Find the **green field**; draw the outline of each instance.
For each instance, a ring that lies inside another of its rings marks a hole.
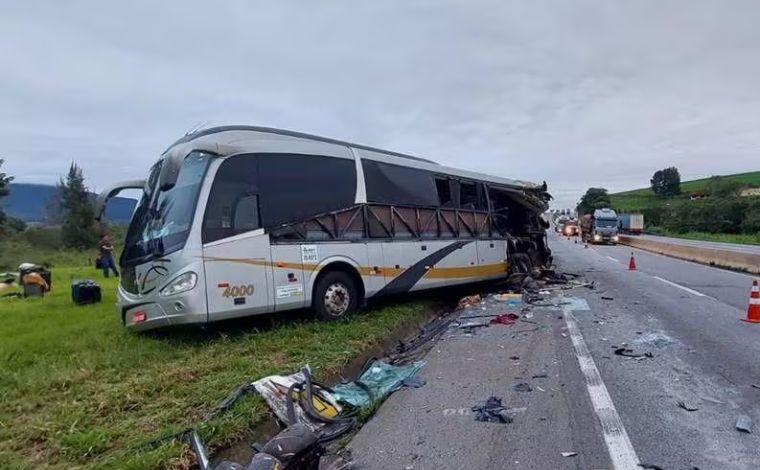
[[[682,182],[681,187],[682,195],[674,198],[661,198],[654,195],[649,187],[610,194],[612,205],[615,209],[621,212],[632,212],[654,207],[663,207],[675,201],[687,199],[690,193],[697,191],[704,191],[707,187],[710,178],[704,178],[695,180]],[[751,172],[729,175],[720,175],[727,180],[738,181],[753,186],[760,186],[760,171]]]
[[[257,319],[218,326],[152,334],[136,334],[123,329],[114,308],[116,279],[105,280],[93,268],[53,268],[53,293],[44,299],[0,299],[0,467],[9,469],[84,468],[150,469],[155,468],[186,468],[191,456],[185,447],[174,442],[149,452],[135,450],[139,443],[198,424],[211,407],[240,384],[272,373],[289,373],[309,363],[319,379],[337,371],[360,353],[378,345],[391,331],[406,324],[417,324],[429,315],[430,304],[425,300],[376,308],[341,322],[323,323],[303,318],[284,318],[276,325]],[[201,436],[213,448],[234,442],[268,415],[262,400],[252,397],[242,400],[229,411],[200,427]],[[71,278],[97,278],[103,287],[103,303],[76,307],[71,301],[68,285]]]

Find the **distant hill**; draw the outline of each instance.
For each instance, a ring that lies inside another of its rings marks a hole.
[[[2,199],[3,210],[9,215],[23,220],[27,222],[40,222],[44,220],[46,207],[56,193],[56,186],[50,185],[19,183],[11,183],[10,188],[10,194]],[[131,198],[117,197],[110,200],[106,208],[106,217],[109,222],[124,223],[129,222],[137,201]],[[92,194],[93,201],[97,195]]]
[[[614,209],[624,212],[633,211],[640,211],[649,208],[663,206],[669,203],[672,199],[656,197],[649,187],[627,191],[611,194],[610,197]],[[710,178],[696,179],[698,180],[685,181],[681,183],[681,187],[682,195],[677,198],[686,198],[692,193],[706,190]],[[738,181],[749,186],[760,186],[760,171],[751,172],[727,175],[718,175],[728,180]]]

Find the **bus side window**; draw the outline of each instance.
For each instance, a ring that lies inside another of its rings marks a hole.
[[[479,209],[478,204],[478,196],[476,187],[476,183],[465,182],[461,182],[460,185],[461,190],[460,205],[461,209],[467,209],[471,210],[475,209]]]
[[[236,203],[233,221],[233,227],[235,232],[238,233],[258,229],[259,227],[259,204],[257,195],[251,195],[240,198]]]
[[[451,186],[449,178],[435,178],[436,187],[439,199],[439,207],[449,208],[454,207],[454,203],[451,192]]]

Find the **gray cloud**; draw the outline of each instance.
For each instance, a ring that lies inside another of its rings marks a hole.
[[[417,154],[446,164],[520,179],[547,180],[561,206],[570,206],[589,185],[618,190],[645,185],[655,169],[676,164],[686,178],[755,169],[760,141],[760,31],[755,24],[760,8],[756,1],[673,0],[628,2],[603,0],[494,2],[425,1],[421,2],[147,2],[5,2],[0,22],[0,152],[19,181],[54,182],[73,159],[83,166],[90,185],[99,188],[119,179],[141,176],[169,143],[196,124],[246,123],[289,128]]]

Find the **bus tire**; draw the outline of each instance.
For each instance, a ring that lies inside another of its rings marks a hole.
[[[513,255],[512,260],[513,272],[517,274],[521,274],[532,275],[533,268],[533,264],[529,255],[524,253],[518,253]]]
[[[359,291],[355,282],[350,275],[342,271],[330,271],[319,278],[316,283],[312,294],[313,300],[313,306],[317,318],[323,321],[333,321],[344,318],[353,313],[357,310],[359,303]]]

